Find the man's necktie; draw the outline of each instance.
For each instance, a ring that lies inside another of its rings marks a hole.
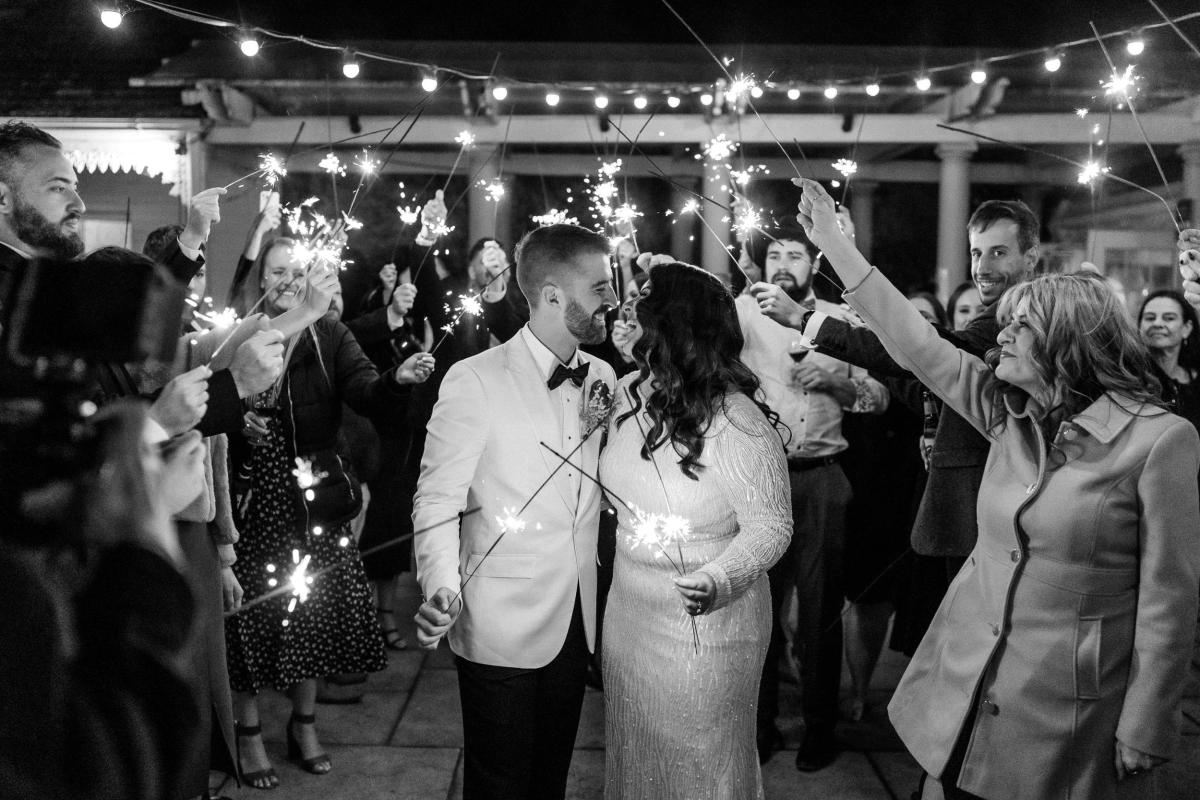
[[[574,369],[568,368],[561,364],[557,365],[550,378],[547,385],[550,390],[553,390],[569,379],[576,387],[582,387],[589,370],[589,362],[583,361]]]

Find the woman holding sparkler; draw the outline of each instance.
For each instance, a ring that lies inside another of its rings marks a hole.
[[[889,705],[890,717],[909,750],[936,781],[926,782],[925,797],[1041,800],[1153,796],[1156,766],[1171,756],[1178,739],[1180,702],[1192,649],[1196,612],[1200,550],[1194,542],[1200,511],[1195,475],[1200,463],[1200,439],[1193,425],[1163,409],[1149,354],[1112,290],[1094,273],[1043,276],[1006,291],[997,316],[1005,322],[987,362],[944,341],[837,228],[833,201],[818,183],[803,179],[799,220],[847,285],[846,299],[879,336],[889,353],[992,441],[978,503],[979,539],[952,585]]]
[[[732,294],[711,273],[674,262],[654,265],[637,298],[627,303],[625,317],[638,370],[618,384],[614,421],[600,465],[603,484],[619,507],[616,566],[605,618],[604,668],[607,742],[606,798],[738,799],[763,797],[755,734],[759,678],[770,638],[771,608],[767,571],[787,549],[792,532],[791,496],[782,442],[774,413],[756,399],[760,383],[739,357],[743,344]]]
[[[257,398],[246,419],[245,440],[231,443],[231,471],[249,477],[235,499],[240,516],[235,573],[244,591],[243,608],[227,620],[226,631],[231,682],[237,696],[243,775],[254,788],[271,789],[279,783],[263,748],[255,692],[268,686],[292,692],[293,713],[287,727],[288,755],[311,773],[326,774],[332,765],[318,743],[313,716],[317,678],[336,673],[377,671],[387,666],[370,591],[349,526],[359,508],[340,491],[357,483],[334,453],[343,401],[365,416],[405,414],[409,386],[426,380],[433,368],[432,356],[416,354],[392,371],[380,376],[342,323],[323,318],[287,341],[284,372],[274,386]],[[307,259],[290,239],[275,239],[264,247],[241,297],[259,304],[272,319],[304,303]]]

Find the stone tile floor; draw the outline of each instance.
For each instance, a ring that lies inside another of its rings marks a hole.
[[[414,649],[390,653],[389,669],[371,676],[362,705],[318,705],[318,731],[335,767],[327,776],[310,776],[285,759],[284,728],[290,705],[281,695],[267,694],[262,703],[267,748],[282,782],[272,794],[227,782],[221,791],[235,800],[415,800],[459,800],[461,796],[462,738],[457,678],[445,644],[434,654]],[[918,783],[919,770],[887,722],[884,706],[904,667],[904,657],[886,650],[875,677],[869,709],[862,723],[842,722],[837,735],[846,749],[831,766],[817,773],[799,773],[792,763],[801,728],[797,687],[784,684],[780,727],[786,738],[786,752],[779,752],[763,769],[766,799],[815,798],[822,800],[907,800]],[[604,732],[602,692],[587,690],[568,787],[568,800],[598,800],[603,797]],[[1186,708],[1184,751],[1160,775],[1161,800],[1194,798],[1200,781],[1200,699],[1191,697]],[[413,642],[411,618],[417,603],[417,588],[410,582],[396,611],[410,630],[403,631]]]

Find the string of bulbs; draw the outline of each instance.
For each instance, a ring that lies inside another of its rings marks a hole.
[[[419,71],[422,90],[432,94],[441,85],[440,74],[471,80],[485,81],[491,98],[499,103],[507,99],[510,87],[545,88],[545,104],[550,107],[558,106],[565,92],[590,93],[596,110],[605,111],[611,102],[604,87],[521,80],[405,59],[397,56],[249,25],[198,12],[158,0],[106,0],[100,4],[100,20],[107,28],[116,29],[121,25],[124,16],[142,6],[194,23],[235,30],[240,51],[249,59],[259,55],[264,40],[292,42],[322,50],[341,52],[342,74],[351,81],[361,76],[363,60],[412,67]],[[886,82],[906,79],[920,93],[933,89],[935,76],[967,70],[970,82],[980,86],[988,81],[990,65],[1041,55],[1045,72],[1055,73],[1060,70],[1070,48],[1095,44],[1096,37],[1087,37],[1042,47],[910,71],[900,71],[826,82],[822,88],[822,95],[831,102],[843,91],[860,91],[871,97],[879,96]],[[1102,34],[1100,40],[1123,39],[1128,56],[1139,57],[1147,47],[1146,32],[1200,18],[1200,10],[1159,21]],[[803,91],[796,83],[759,82],[749,78],[740,86],[731,84],[725,91],[729,100],[746,95],[758,100],[768,90],[783,90],[790,101],[799,101]],[[670,110],[682,106],[681,94],[695,94],[701,106],[711,106],[721,99],[709,88],[684,89],[661,89]],[[618,93],[635,96],[632,103],[636,110],[644,110],[650,103],[644,91],[630,89]]]

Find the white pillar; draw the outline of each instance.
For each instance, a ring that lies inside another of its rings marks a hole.
[[[860,252],[870,261],[872,257],[874,197],[878,184],[871,181],[852,181],[850,185],[850,212],[856,235],[856,245]]]
[[[728,282],[732,266],[729,249],[732,222],[730,212],[705,200],[699,201],[702,206],[703,224],[699,234],[702,238],[700,266]],[[702,194],[726,207],[730,207],[732,201],[729,183],[728,160],[708,159],[705,164],[702,188]]]
[[[966,225],[969,215],[969,194],[970,190],[969,159],[977,149],[975,142],[957,142],[939,144],[935,151],[941,160],[939,195],[939,213],[937,259],[937,280],[939,297],[945,302],[955,286],[968,279],[970,275]]]
[[[1191,201],[1191,211],[1187,222],[1195,227],[1197,221],[1200,217],[1200,139],[1183,143],[1177,150],[1183,161],[1183,196]]]
[[[469,247],[480,238],[496,236],[496,218],[497,214],[496,203],[489,198],[486,188],[489,184],[496,180],[499,174],[499,167],[497,163],[498,153],[489,160],[491,152],[484,148],[478,148],[472,151],[465,172],[467,176],[474,176],[474,180],[468,188],[468,234],[466,246]],[[499,200],[502,205],[512,202],[507,195]]]

